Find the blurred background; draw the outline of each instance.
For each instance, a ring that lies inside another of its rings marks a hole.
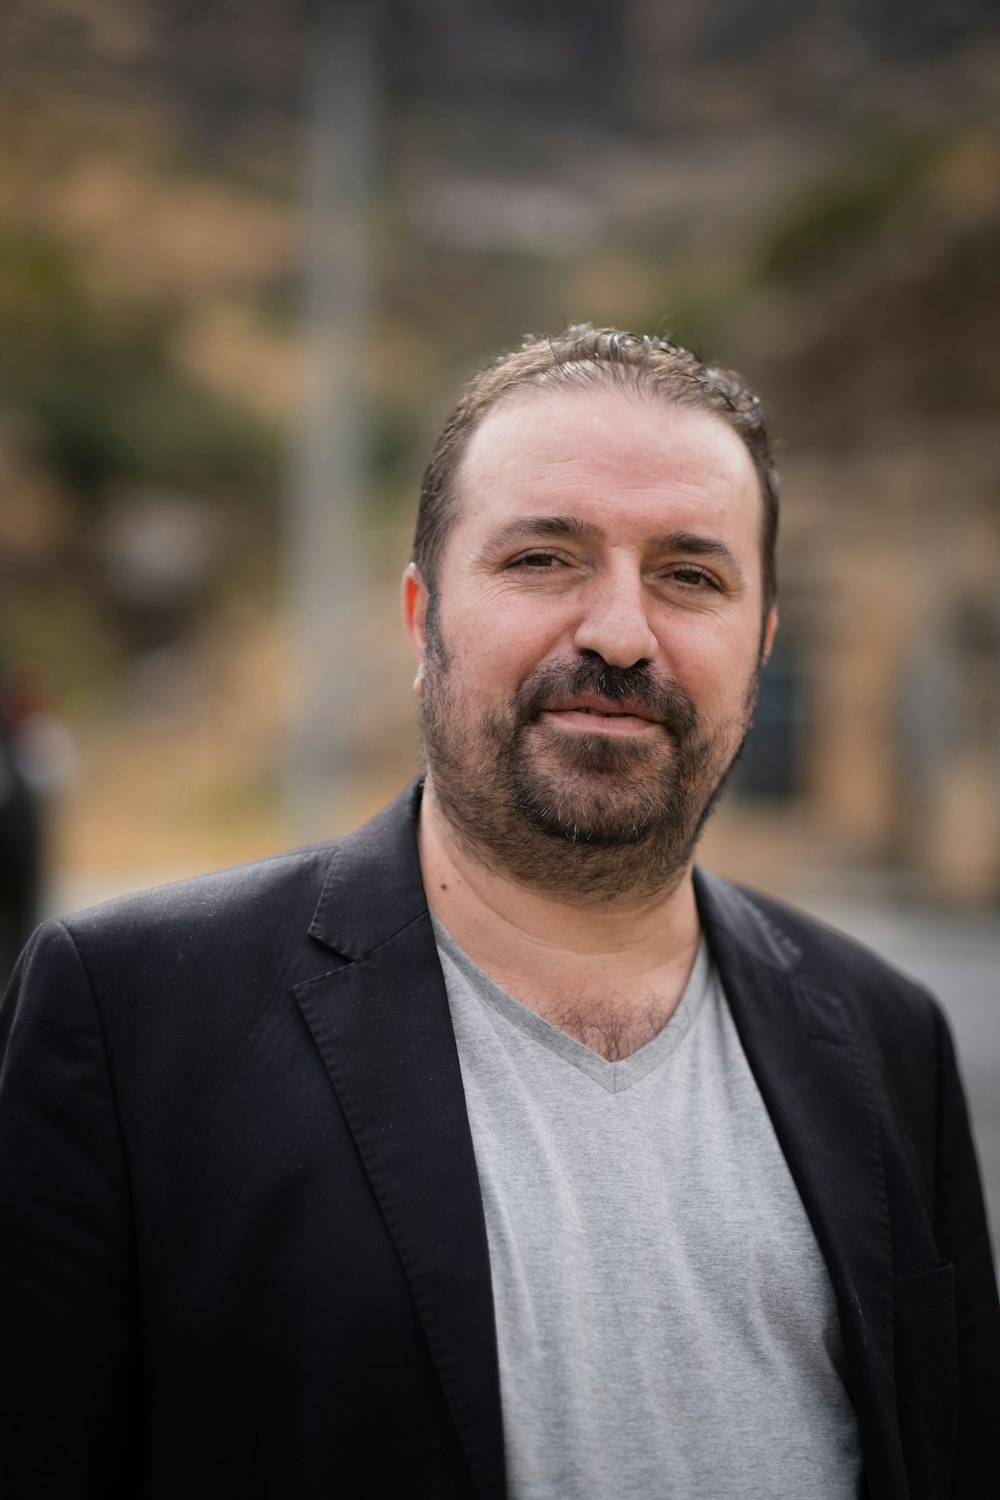
[[[989,0],[685,0],[398,0],[320,5],[269,0],[8,0],[0,24],[0,864],[3,965],[34,915],[327,836],[355,824],[395,792],[417,765],[410,667],[396,606],[424,453],[463,380],[491,353],[575,318],[670,334],[746,374],[766,399],[784,478],[780,632],[753,736],[732,793],[706,839],[705,863],[838,919],[937,985],[959,1029],[991,1179],[1000,1184],[1000,544],[1000,367],[994,350],[1000,312],[1000,18]]]

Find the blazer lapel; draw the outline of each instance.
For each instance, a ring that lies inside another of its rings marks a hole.
[[[417,858],[414,825],[420,789],[416,786],[336,850],[310,932],[344,957],[341,967],[296,987],[297,998],[326,1066],[409,1283],[433,1359],[481,1500],[499,1500],[505,1492],[501,1409],[488,1244],[458,1056]]]
[[[698,870],[695,883],[700,913],[741,1041],[828,1268],[838,1304],[850,1386],[864,1451],[867,1493],[894,1497],[908,1494],[894,1411],[893,1278],[888,1205],[877,1100],[865,1056],[847,1006],[835,993],[811,987],[798,979],[802,950],[738,889]]]

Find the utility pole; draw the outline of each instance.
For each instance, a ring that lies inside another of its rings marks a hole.
[[[363,593],[363,552],[360,518],[368,468],[367,341],[371,303],[367,234],[372,177],[373,7],[362,0],[314,0],[306,9],[303,145],[301,309],[302,403],[293,443],[288,543],[296,691],[288,760],[288,795],[295,836],[307,839],[340,830],[345,816],[351,777],[357,766],[357,708],[366,641],[360,605]]]

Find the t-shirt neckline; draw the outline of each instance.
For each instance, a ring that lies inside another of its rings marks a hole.
[[[542,1017],[507,992],[469,957],[436,916],[431,917],[440,956],[453,964],[472,991],[494,1015],[587,1076],[610,1093],[620,1093],[640,1082],[675,1053],[694,1023],[711,988],[712,966],[704,935],[700,940],[697,954],[680,1001],[667,1022],[651,1040],[625,1058],[611,1061]]]

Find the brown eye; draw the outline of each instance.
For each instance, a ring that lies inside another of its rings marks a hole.
[[[692,568],[675,568],[671,575],[674,579],[689,587],[715,587],[714,582],[709,575],[698,569]]]

